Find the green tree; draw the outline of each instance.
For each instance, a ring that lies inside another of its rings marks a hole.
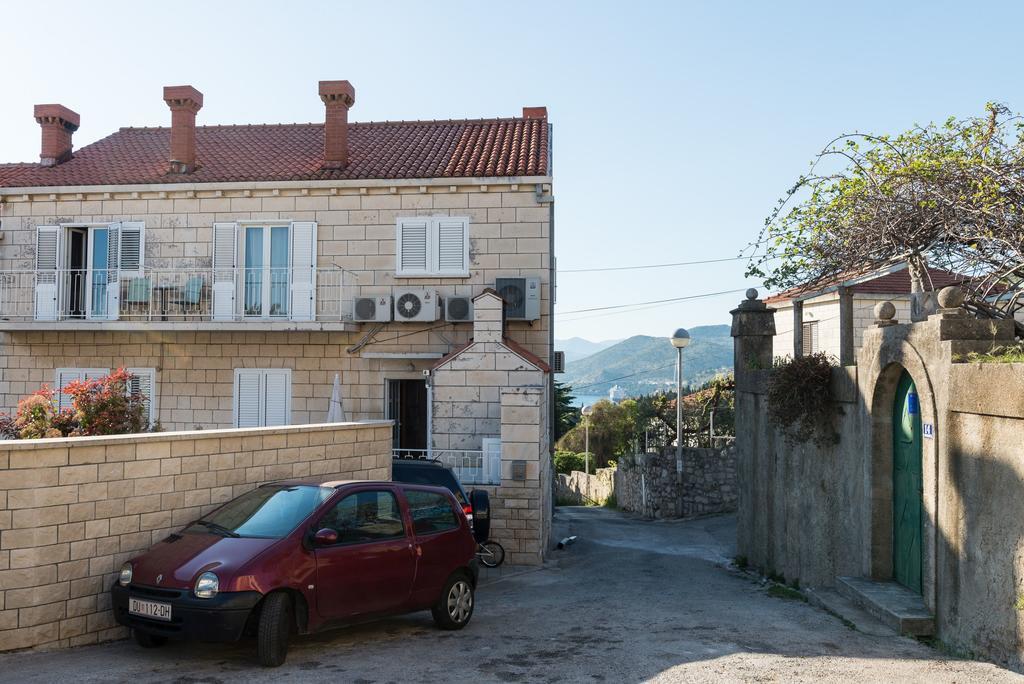
[[[968,306],[981,316],[1011,317],[1021,306],[1019,293],[1024,289],[1024,122],[1001,105],[989,104],[985,117],[951,118],[941,125],[919,126],[898,135],[845,134],[834,139],[813,161],[809,172],[799,178],[769,217],[756,244],[746,275],[762,277],[767,287],[813,286],[871,272],[906,261],[915,293],[933,289],[926,266],[931,265],[967,276]]]
[[[580,408],[573,406],[574,396],[570,385],[555,381],[554,386],[555,416],[555,441],[559,439],[579,423],[581,417]]]

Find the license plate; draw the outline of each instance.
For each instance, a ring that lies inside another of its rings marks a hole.
[[[129,613],[158,620],[167,621],[171,621],[172,605],[165,603],[149,601],[129,597]]]

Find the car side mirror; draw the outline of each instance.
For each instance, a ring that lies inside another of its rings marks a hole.
[[[338,533],[334,530],[327,528],[323,528],[316,532],[313,538],[314,544],[318,546],[324,546],[336,544],[339,538]]]

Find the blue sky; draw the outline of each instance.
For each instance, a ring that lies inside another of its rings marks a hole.
[[[554,128],[557,255],[561,269],[609,267],[732,257],[754,237],[777,199],[831,136],[848,131],[892,132],[946,116],[977,114],[992,99],[1022,110],[1019,30],[1024,21],[1024,4],[929,2],[791,3],[579,2],[274,2],[99,3],[51,2],[4,4],[5,52],[0,108],[0,161],[37,160],[39,131],[31,115],[34,103],[59,102],[82,114],[76,147],[98,139],[125,125],[168,125],[170,115],[160,96],[163,85],[189,83],[205,93],[200,123],[321,121],[324,113],[315,89],[318,79],[350,79],[358,92],[352,120],[516,116],[524,105],[546,105]],[[558,312],[747,288],[741,261],[700,266],[560,276]],[[555,335],[607,339],[639,334],[667,335],[676,327],[729,322],[728,311],[742,296],[738,293],[609,315],[559,313]]]

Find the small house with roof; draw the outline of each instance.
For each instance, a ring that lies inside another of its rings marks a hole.
[[[819,284],[812,287],[796,287],[768,297],[764,302],[774,310],[776,334],[773,340],[775,357],[794,357],[824,352],[841,361],[843,365],[852,365],[862,344],[863,332],[875,322],[874,307],[884,301],[891,301],[896,309],[895,319],[904,322],[916,321],[910,275],[905,262],[890,268]],[[937,291],[948,285],[965,282],[966,277],[937,268],[928,268],[929,291]],[[842,333],[845,324],[849,335]],[[844,337],[848,348],[844,351]]]

